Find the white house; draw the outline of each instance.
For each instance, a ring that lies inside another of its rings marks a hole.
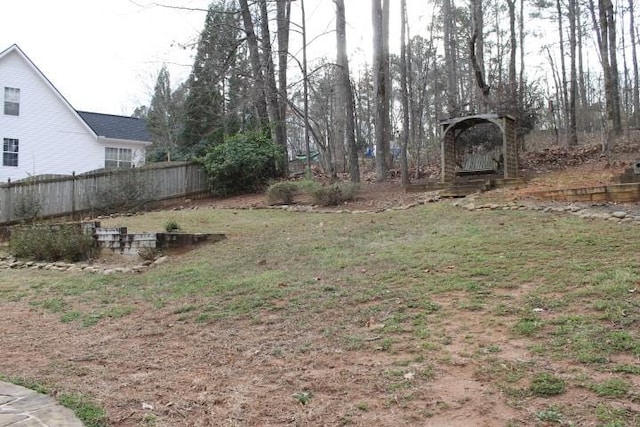
[[[141,166],[144,162],[146,147],[152,143],[144,120],[128,117],[76,111],[16,44],[0,53],[0,96],[4,102],[0,106],[0,139],[2,143],[2,162],[0,166],[0,182],[12,181],[38,175],[49,174],[64,175],[77,174],[103,168]]]

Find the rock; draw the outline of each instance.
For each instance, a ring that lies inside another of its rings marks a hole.
[[[153,262],[153,265],[159,265],[165,263],[169,260],[169,257],[167,256],[163,256],[157,259]]]
[[[612,216],[616,218],[621,219],[627,217],[627,213],[623,211],[614,211],[616,212],[612,212],[611,215]]]

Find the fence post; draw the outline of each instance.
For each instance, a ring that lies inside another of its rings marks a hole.
[[[71,204],[72,217],[75,221],[76,217],[76,176],[75,171],[72,171],[72,178],[71,199],[72,197]]]
[[[8,187],[7,188],[7,222],[11,222],[12,221],[13,213],[12,192],[12,185],[11,180],[12,179],[8,178],[7,183]]]

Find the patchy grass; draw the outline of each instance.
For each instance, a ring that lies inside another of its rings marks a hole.
[[[640,283],[636,235],[630,227],[538,212],[500,211],[470,212],[441,204],[375,214],[333,214],[299,213],[276,210],[173,210],[170,217],[184,232],[223,232],[228,240],[201,247],[139,275],[115,275],[67,274],[38,270],[4,272],[0,292],[3,300],[38,313],[54,327],[78,328],[99,336],[107,325],[138,321],[140,329],[156,327],[138,347],[156,346],[155,333],[176,324],[188,335],[207,337],[208,331],[227,330],[239,354],[267,360],[267,354],[287,364],[287,370],[306,372],[307,367],[295,366],[295,357],[350,357],[366,373],[343,371],[361,394],[344,399],[344,406],[324,416],[353,420],[370,415],[369,422],[390,408],[423,408],[412,413],[414,425],[465,405],[445,400],[427,408],[430,389],[445,373],[467,369],[478,380],[515,411],[530,404],[542,409],[521,413],[529,422],[610,424],[620,422],[632,425],[639,417],[635,412],[615,409],[638,398],[635,360],[640,356],[640,298],[635,290]],[[313,408],[330,403],[327,394],[350,393],[335,385],[304,394],[310,380],[280,397],[282,402]],[[134,232],[162,228],[169,218],[165,212],[154,212],[143,215],[104,221],[103,226],[126,226]],[[570,395],[569,391],[585,394],[568,406],[549,406],[547,396]],[[117,366],[100,367],[101,382],[119,384]],[[171,375],[173,368],[162,364],[178,353],[159,355],[148,365]],[[587,383],[581,379],[606,372],[620,375],[622,379]],[[168,409],[166,414],[155,414],[159,425],[181,423]],[[106,341],[100,351],[115,356],[128,350]],[[264,331],[237,344],[234,340],[239,329],[250,334],[252,329]],[[43,371],[65,383],[62,368],[47,366]],[[199,385],[186,382],[173,386],[199,390]],[[181,358],[180,370],[187,370],[192,361]],[[359,375],[370,375],[371,389]],[[609,406],[593,404],[604,396]],[[108,410],[120,411],[116,401]],[[284,335],[271,335],[276,328]]]
[[[105,427],[107,426],[105,409],[97,405],[88,397],[84,395],[76,393],[69,394],[65,393],[58,394],[51,388],[37,381],[20,377],[6,377],[0,373],[0,380],[12,383],[35,391],[44,394],[53,394],[56,400],[62,405],[72,410],[80,421],[81,420],[86,427]]]

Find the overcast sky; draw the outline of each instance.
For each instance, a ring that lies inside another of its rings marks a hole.
[[[159,6],[152,0],[2,0],[0,10],[3,20],[0,36],[0,51],[16,43],[76,109],[95,112],[130,115],[136,106],[148,104],[157,73],[163,63],[169,64],[173,86],[185,79],[190,71],[193,51],[181,49],[181,45],[195,42],[203,26],[205,12],[170,9]],[[371,23],[370,0],[346,0],[347,24],[347,41],[353,62],[371,62]],[[335,28],[333,0],[305,0],[312,56],[325,55],[332,59],[335,55],[335,34],[331,33],[316,39],[316,35]],[[432,10],[424,0],[407,0],[413,35],[423,32],[431,18]],[[209,0],[158,0],[159,3],[206,9]],[[393,33],[393,28],[397,28],[399,1],[392,3],[392,17],[391,51],[397,50],[399,36]],[[293,21],[298,20],[298,2],[294,2]],[[292,32],[292,46],[298,35]]]

